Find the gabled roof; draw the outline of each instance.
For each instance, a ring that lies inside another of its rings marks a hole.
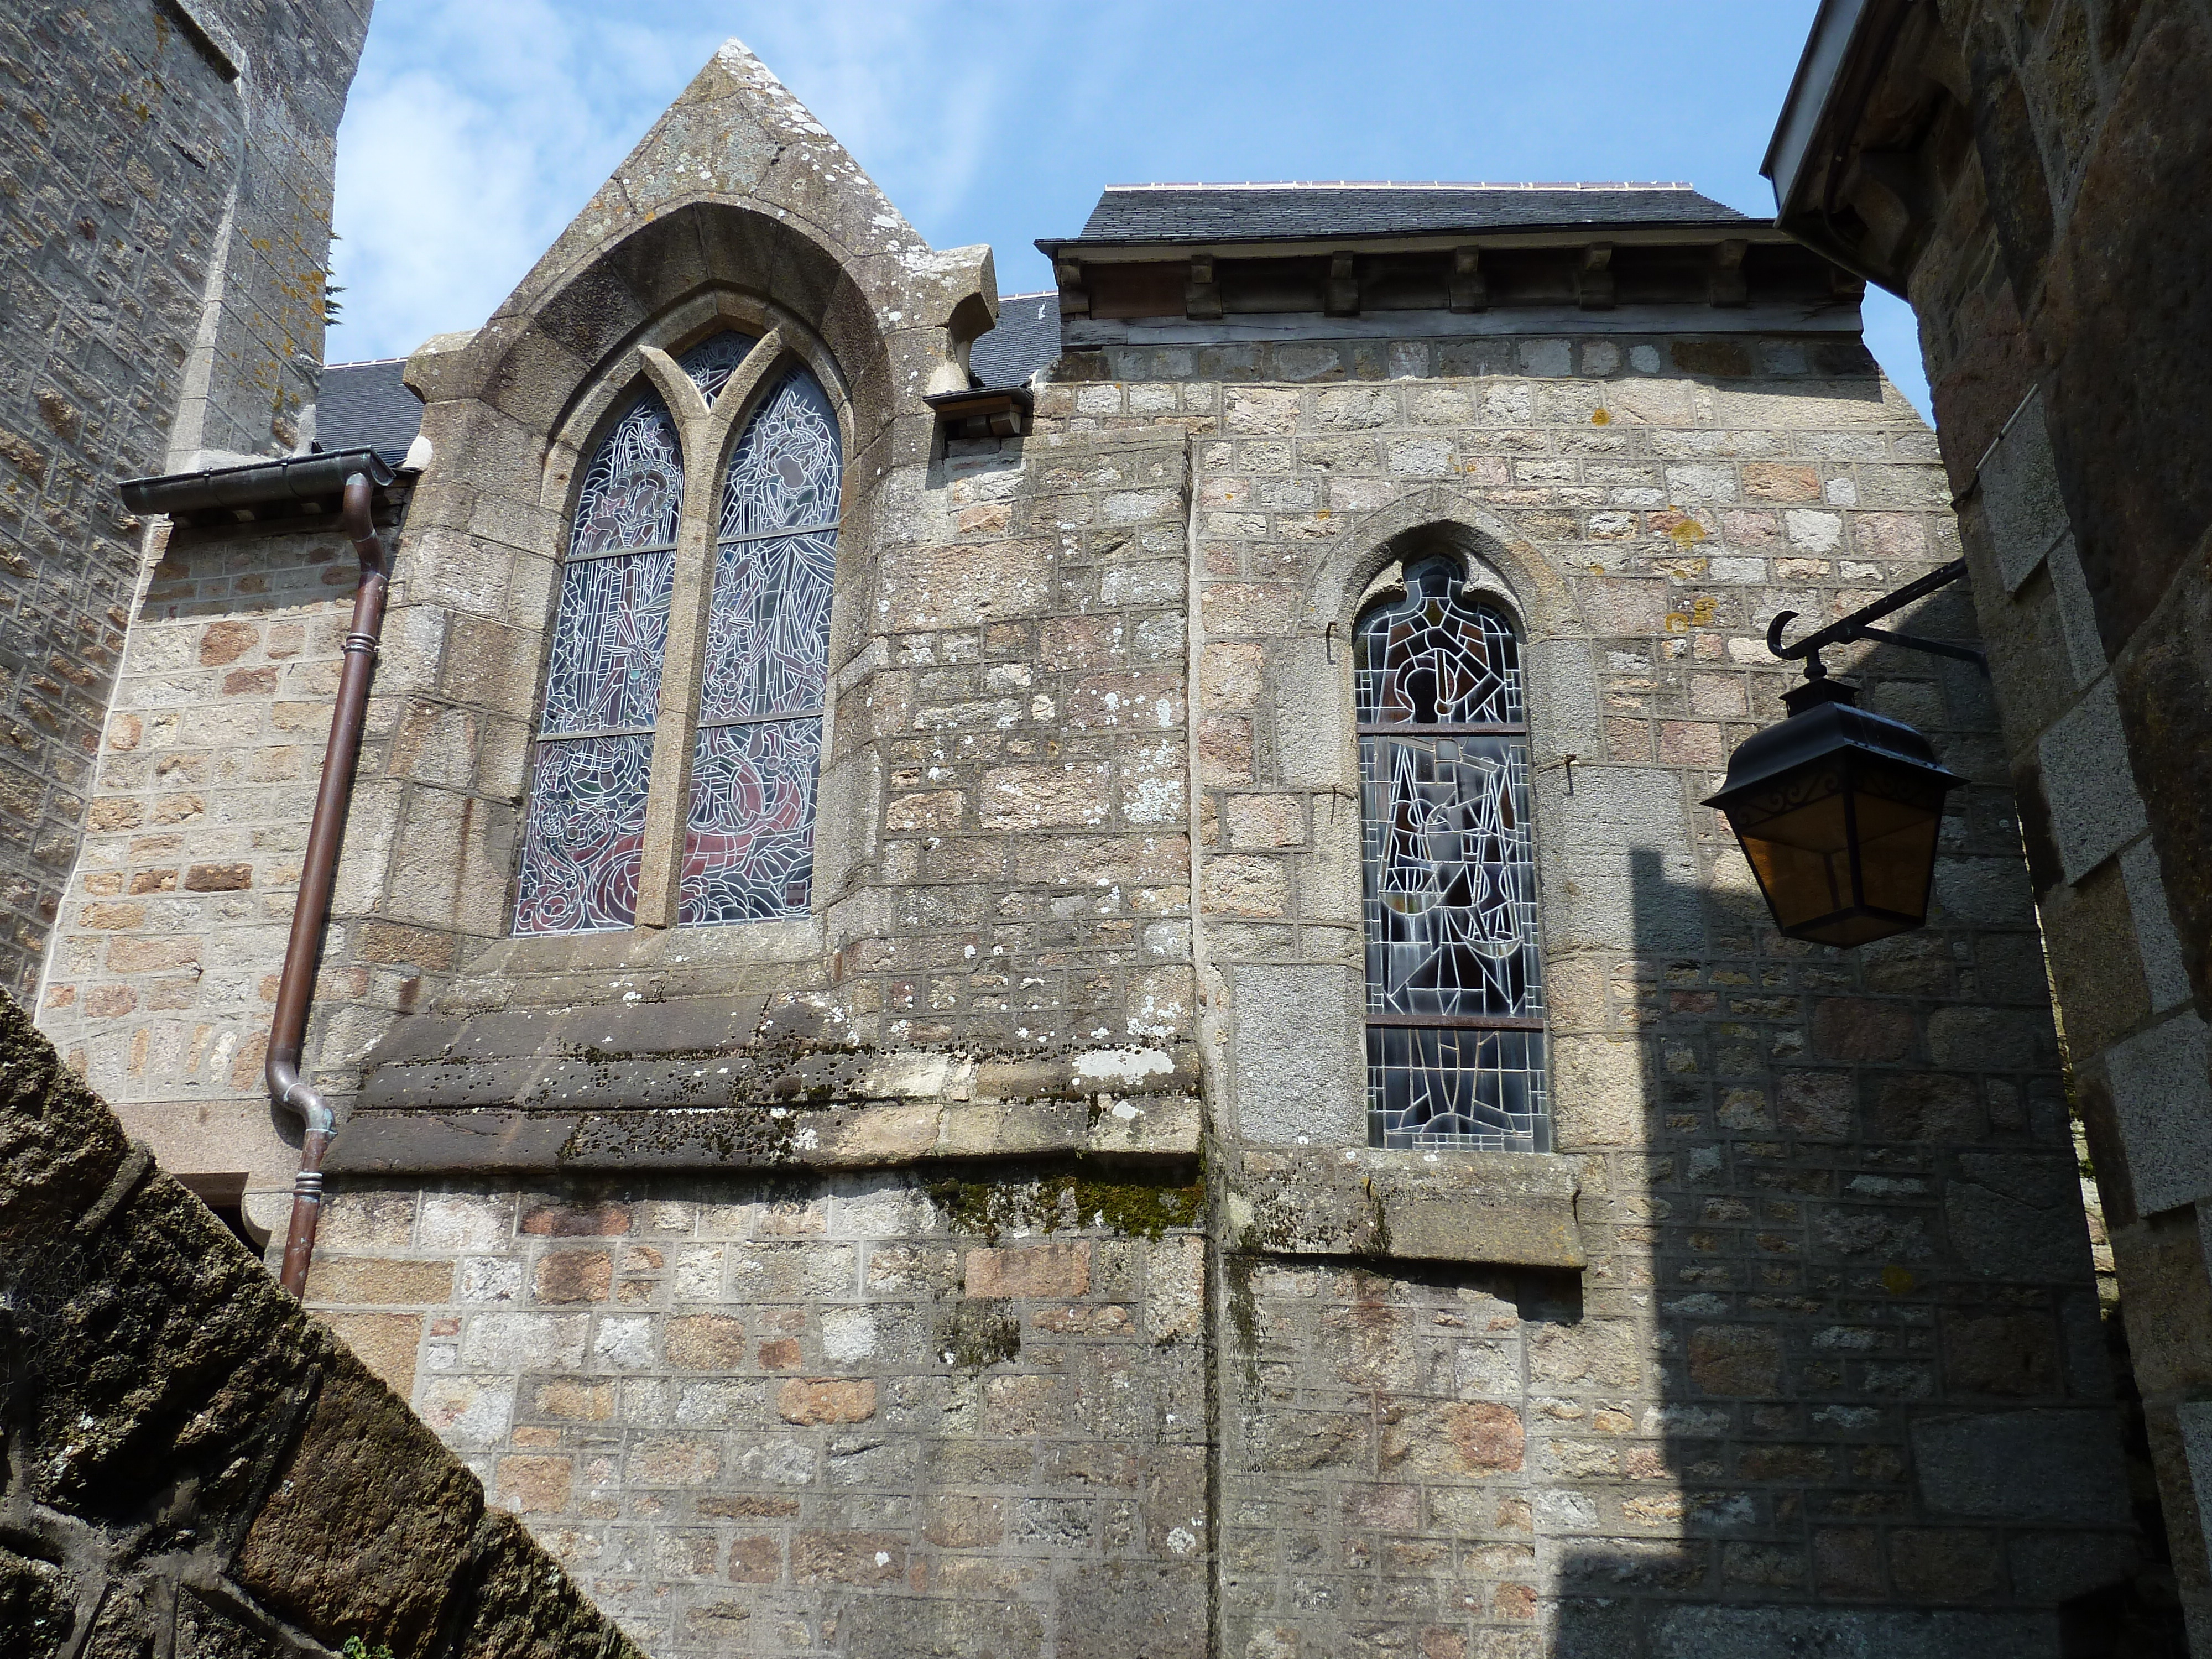
[[[1762,224],[1679,183],[1425,184],[1293,182],[1279,183],[1132,185],[1107,187],[1078,239],[1040,242],[1041,246],[1312,240],[1504,231],[1683,225]]]
[[[1059,301],[1056,292],[1002,296],[996,327],[975,339],[970,352],[970,373],[987,388],[1024,386],[1035,372],[1057,360],[1062,352]]]
[[[387,465],[398,467],[420,428],[422,402],[404,384],[404,358],[325,365],[316,410],[315,442],[325,453],[362,447],[373,448]]]

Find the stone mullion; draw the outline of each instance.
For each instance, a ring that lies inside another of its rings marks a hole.
[[[781,334],[772,330],[730,377],[711,408],[688,374],[665,351],[647,347],[641,352],[649,374],[674,413],[681,436],[685,472],[646,813],[635,922],[639,927],[671,928],[679,917],[683,850],[715,565],[723,465],[732,428],[757,388],[784,356]]]

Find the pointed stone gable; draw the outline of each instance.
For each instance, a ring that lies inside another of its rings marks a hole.
[[[726,40],[623,161],[495,316],[526,309],[546,287],[642,223],[697,201],[743,203],[790,222],[839,255],[842,263],[881,273],[933,271],[946,257],[936,254],[839,143],[741,41]],[[960,250],[969,266],[988,250]]]
[[[837,350],[848,374],[865,374],[860,360],[888,349],[897,363],[889,390],[894,397],[965,387],[967,344],[994,324],[998,306],[992,255],[988,245],[935,251],[910,225],[852,156],[742,41],[724,43],[481,330],[434,337],[415,354],[406,378],[428,403],[482,392],[532,330],[552,331],[573,353],[578,330],[562,330],[556,316],[601,262],[618,263],[628,243],[636,261],[698,263],[696,277],[753,287],[787,304],[780,277],[819,293],[821,271],[794,273],[788,251],[791,238],[811,246],[812,264],[833,269],[865,304],[871,343],[855,338],[849,309],[843,337],[821,316],[808,319]],[[648,245],[639,234],[676,221],[693,210],[698,230]],[[772,222],[785,235],[773,238],[744,228],[747,214]],[[679,286],[623,276],[634,293]],[[593,368],[586,346],[579,370]]]

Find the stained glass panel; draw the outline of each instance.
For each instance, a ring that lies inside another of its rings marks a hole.
[[[834,526],[839,501],[842,454],[834,410],[811,373],[798,368],[787,374],[756,412],[733,453],[725,485],[686,837],[680,921],[706,925],[805,914],[810,907],[814,797],[818,769],[836,544]],[[777,536],[776,530],[801,528],[809,533]]]
[[[835,532],[725,544],[720,550],[709,621],[701,712],[702,720],[818,711],[823,705],[826,678],[826,648],[835,568]]]
[[[673,550],[663,550],[570,562],[562,569],[561,597],[551,645],[540,735],[649,727],[655,722],[673,572]]]
[[[1456,568],[1439,560],[1407,572],[1405,599],[1374,609],[1360,621],[1355,644],[1357,717],[1361,725],[1522,725],[1523,718],[1517,641],[1506,617],[1463,594]]]
[[[515,923],[517,933],[556,933],[629,927],[635,916],[652,737],[645,734],[541,744],[537,750]]]
[[[730,377],[757,343],[754,337],[734,331],[726,331],[692,346],[678,358],[678,363],[711,404]]]
[[[801,368],[792,369],[754,416],[732,456],[726,477],[719,536],[724,540],[778,529],[833,523],[838,516],[842,463],[841,443],[835,410],[814,375]]]
[[[587,470],[580,492],[569,559],[587,558],[613,550],[673,544],[681,507],[684,465],[675,424],[657,393],[648,391],[639,397],[603,442]]]
[[[1369,733],[1361,738],[1369,1007],[1377,1012],[1540,1017],[1541,996],[1531,851],[1528,830],[1525,744],[1510,737],[1401,737]]]
[[[684,473],[676,427],[658,394],[647,390],[629,406],[596,452],[583,479],[550,645],[515,915],[517,933],[562,933],[628,927],[634,919],[645,808],[673,574],[673,544],[681,509]]]
[[[1367,1031],[1370,1143],[1389,1147],[1521,1152],[1549,1150],[1543,1032],[1435,1027],[1370,1025]]]
[[[678,921],[685,925],[735,922],[806,914],[810,905],[815,792],[819,767],[822,721],[813,718],[701,729],[696,737]]]
[[[1440,560],[1407,572],[1407,594],[1363,617],[1355,636],[1355,676],[1360,721],[1370,1141],[1379,1146],[1538,1150],[1548,1145],[1544,1106],[1543,995],[1518,646],[1509,620],[1463,592],[1456,568]]]

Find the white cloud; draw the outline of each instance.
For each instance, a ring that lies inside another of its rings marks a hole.
[[[979,42],[971,11],[941,3],[861,0],[740,12],[702,25],[695,7],[645,1],[618,22],[587,0],[380,0],[339,139],[335,279],[345,286],[343,321],[328,344],[333,358],[403,355],[432,333],[477,325],[497,307],[721,41],[736,32],[854,153],[896,204],[919,221],[956,217],[1012,125],[1019,64],[1046,40],[1050,25],[1000,21]]]
[[[343,320],[328,344],[334,358],[403,355],[432,333],[479,325],[517,283],[712,50],[712,40],[689,53],[672,32],[610,23],[583,5],[544,0],[471,0],[457,6],[428,0],[386,0],[379,6],[339,137],[334,268],[345,289]]]

